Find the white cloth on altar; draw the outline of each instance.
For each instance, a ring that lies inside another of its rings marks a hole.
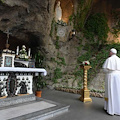
[[[118,56],[114,55],[113,55],[107,59],[103,65],[104,72],[106,73],[105,80],[105,98],[106,98],[105,100],[104,109],[107,110],[108,113],[112,115],[117,114],[115,115],[120,115],[120,58]]]
[[[22,68],[18,67],[0,67],[0,72],[29,72],[33,73],[31,72],[36,73],[42,73],[42,75],[46,76],[47,75],[47,71],[45,69],[41,68],[24,68],[20,67]]]

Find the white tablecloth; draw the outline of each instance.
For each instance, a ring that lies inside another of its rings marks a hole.
[[[0,67],[0,72],[28,72],[39,73],[43,73],[44,77],[45,76],[47,75],[47,71],[45,69],[41,68],[27,68],[13,67]]]

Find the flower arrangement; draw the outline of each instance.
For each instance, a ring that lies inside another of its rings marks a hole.
[[[90,65],[90,62],[88,61],[84,61],[83,60],[82,65]]]
[[[19,58],[22,59],[26,59],[27,61],[28,57],[26,50],[26,47],[27,46],[23,45],[21,50],[19,52]]]
[[[57,22],[58,25],[67,26],[67,23],[63,22],[65,21],[59,20]]]

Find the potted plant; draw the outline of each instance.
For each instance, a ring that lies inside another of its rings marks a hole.
[[[41,90],[40,77],[39,75],[35,80],[35,85],[36,89],[35,94],[37,97],[41,97],[42,91]]]
[[[37,97],[41,97],[42,92],[41,88],[42,89],[46,86],[46,82],[42,80],[42,76],[38,76],[35,80],[35,85],[36,89],[35,94]]]
[[[42,76],[39,75],[39,76],[35,78],[34,83],[35,81],[35,94],[37,97],[41,97],[42,90],[40,89],[44,89],[42,88],[46,86],[46,82],[44,81],[43,80]],[[44,67],[43,66],[43,62],[44,58],[40,51],[38,50],[35,55],[35,64],[36,68]]]

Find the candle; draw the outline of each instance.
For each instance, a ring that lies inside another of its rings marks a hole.
[[[18,55],[19,51],[19,46],[17,46],[16,55]]]
[[[28,55],[30,58],[30,55],[31,49],[29,48]]]

